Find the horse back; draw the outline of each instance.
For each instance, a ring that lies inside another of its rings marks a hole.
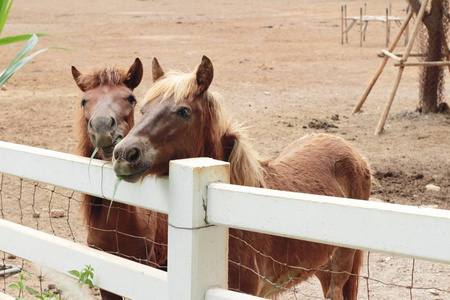
[[[311,134],[303,137],[293,142],[284,149],[277,158],[272,161],[265,164],[266,174],[266,183],[268,188],[281,190],[331,196],[366,200],[369,199],[371,189],[371,174],[369,166],[360,154],[347,142],[342,138],[326,134]]]

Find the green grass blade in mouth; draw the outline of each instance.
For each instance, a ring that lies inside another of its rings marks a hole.
[[[121,138],[120,137],[116,139],[113,144],[114,147],[123,139]]]
[[[123,176],[118,175],[115,182],[114,187],[112,199],[111,199],[109,208],[108,209],[106,220],[106,223],[108,223],[110,212],[112,205],[113,204],[115,195],[117,190],[120,183],[123,179]]]
[[[89,181],[91,181],[90,176],[90,167],[92,160],[95,156],[97,153],[99,149],[99,147],[96,147],[90,158],[88,166],[88,173]]]

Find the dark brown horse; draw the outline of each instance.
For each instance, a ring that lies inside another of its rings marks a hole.
[[[149,174],[163,175],[168,173],[170,160],[194,157],[208,157],[230,162],[231,182],[235,184],[289,191],[357,199],[368,199],[371,191],[371,176],[369,168],[361,156],[343,139],[326,134],[308,135],[293,142],[276,158],[268,161],[260,160],[247,141],[242,129],[229,118],[221,107],[216,95],[208,91],[213,75],[213,67],[209,58],[203,57],[202,62],[194,72],[185,74],[176,72],[164,73],[156,59],[153,63],[153,76],[156,81],[146,96],[146,102],[142,108],[143,118],[116,147],[113,154],[114,169],[117,174],[132,182]],[[363,258],[363,251],[251,232],[230,228],[229,253],[229,288],[260,296],[272,296],[314,275],[320,279],[324,296],[336,300],[357,298],[359,272]]]
[[[143,73],[141,60],[137,59],[128,70],[121,67],[110,67],[96,70],[88,74],[81,74],[76,68],[72,66],[72,74],[78,86],[84,93],[82,98],[76,126],[76,131],[78,143],[75,153],[82,156],[90,157],[96,147],[101,148],[96,156],[98,159],[110,160],[116,141],[126,136],[134,124],[134,111],[136,100],[132,90],[140,84]],[[111,208],[108,222],[106,222],[110,201],[88,195],[83,195],[82,209],[84,221],[87,226],[87,242],[89,246],[133,260],[161,268],[165,267],[167,259],[167,220],[166,216],[143,209],[118,203],[113,203]],[[101,289],[102,298],[106,300],[123,299],[121,297]],[[157,226],[162,222],[164,226]]]

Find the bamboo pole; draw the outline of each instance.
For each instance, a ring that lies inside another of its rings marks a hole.
[[[397,76],[394,83],[394,86],[389,99],[385,106],[385,108],[375,131],[375,135],[377,135],[383,130],[385,122],[389,113],[392,104],[401,79],[402,74],[405,66],[401,66],[398,71]],[[422,0],[422,4],[416,19],[411,36],[410,40],[405,51],[405,53],[400,62],[406,62],[410,54],[421,22],[427,6],[428,0]]]
[[[400,58],[400,60],[398,60],[401,62],[393,64],[397,67],[401,67],[420,66],[425,67],[442,66],[446,66],[450,65],[450,62],[448,61],[436,61],[418,62],[411,62],[413,63],[406,62],[402,62]]]
[[[360,100],[354,108],[352,114],[359,112],[361,108],[368,96],[371,90],[375,84],[382,72],[389,58],[389,57],[385,56],[382,61],[374,76],[369,83],[369,84]],[[405,20],[394,39],[392,44],[391,45],[388,50],[389,52],[393,52],[395,48],[410,20],[413,14],[413,10],[410,10]]]
[[[400,67],[398,71],[394,84],[394,86],[391,92],[389,100],[386,104],[382,115],[379,121],[376,129],[374,135],[378,135],[383,129],[386,120],[391,106],[400,82],[404,67]]]
[[[415,57],[424,56],[427,54],[423,52],[411,52],[409,56],[410,57]],[[404,52],[394,52],[391,54],[393,54],[400,57],[404,55]],[[377,52],[377,56],[381,58],[385,57],[385,54],[382,52],[383,50],[378,53]],[[385,51],[387,51],[386,49]]]
[[[381,52],[385,55],[395,60],[400,61],[401,61],[401,58],[390,52],[384,49]]]

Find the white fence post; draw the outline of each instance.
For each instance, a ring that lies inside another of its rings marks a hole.
[[[169,203],[168,266],[169,296],[170,300],[190,299],[195,300],[204,299],[206,290],[213,286],[227,289],[228,243],[228,228],[221,226],[210,226],[205,222],[207,205],[206,201],[207,185],[212,182],[229,182],[229,164],[208,158],[197,158],[193,159],[170,161],[169,192]]]

